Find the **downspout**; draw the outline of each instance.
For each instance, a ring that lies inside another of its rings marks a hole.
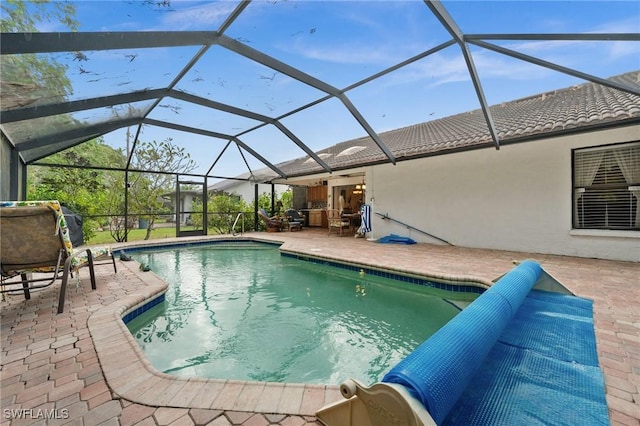
[[[275,214],[275,184],[271,183],[271,216],[274,216]]]
[[[256,182],[254,185],[254,231],[257,232],[258,230],[258,220],[259,222],[258,213],[258,185]]]
[[[203,225],[204,235],[208,235],[208,183],[207,176],[204,177],[203,200]]]

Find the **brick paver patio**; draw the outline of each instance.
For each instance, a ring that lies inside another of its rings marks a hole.
[[[123,305],[145,297],[164,285],[153,273],[139,271],[136,262],[118,262],[118,274],[108,265],[97,265],[98,290],[90,291],[87,270],[82,270],[79,289],[72,284],[68,290],[64,313],[56,315],[58,284],[32,294],[32,299],[27,301],[20,295],[10,295],[1,304],[1,343],[0,398],[2,410],[2,425],[52,424],[101,425],[319,425],[312,413],[326,403],[340,398],[336,386],[274,386],[252,382],[189,380],[170,380],[147,365],[143,357],[132,348],[120,322],[114,319]],[[543,268],[579,296],[593,299],[599,360],[605,376],[606,393],[611,425],[640,425],[640,264],[636,263],[418,244],[409,246],[371,243],[363,239],[333,236],[327,237],[326,232],[306,230],[302,232],[271,234],[246,234],[256,238],[269,238],[284,242],[282,249],[330,258],[345,259],[386,268],[460,279],[472,279],[487,284],[513,267],[513,262],[529,258],[539,261]]]

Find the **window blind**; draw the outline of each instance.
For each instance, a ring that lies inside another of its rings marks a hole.
[[[574,205],[573,220],[573,228],[592,229],[610,229],[633,230],[640,229],[640,141],[606,147],[591,148],[575,150],[573,158]]]

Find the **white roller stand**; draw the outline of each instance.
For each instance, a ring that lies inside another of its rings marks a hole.
[[[345,399],[324,407],[316,413],[317,419],[327,426],[435,426],[436,424],[427,411],[419,401],[409,394],[405,387],[396,384],[384,383],[376,383],[370,387],[366,387],[355,380],[347,380],[339,386],[341,393]]]

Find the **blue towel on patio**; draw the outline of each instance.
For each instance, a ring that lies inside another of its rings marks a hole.
[[[378,242],[381,243],[385,243],[406,244],[416,244],[416,241],[412,239],[407,237],[403,237],[395,234],[391,234],[386,236],[379,239]]]

